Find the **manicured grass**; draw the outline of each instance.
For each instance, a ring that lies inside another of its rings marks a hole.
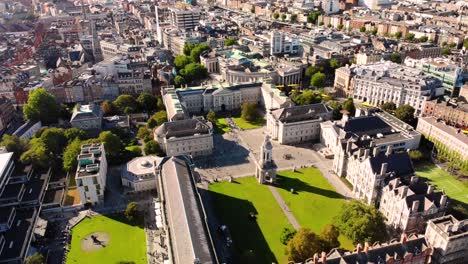
[[[116,215],[102,216],[98,216],[91,218],[86,218],[72,229],[72,238],[70,251],[67,256],[66,264],[77,263],[105,263],[114,264],[123,261],[132,261],[138,264],[147,264],[146,251],[146,241],[144,229],[138,226],[127,224],[121,214]],[[81,243],[82,239],[95,232],[105,232],[110,237],[109,244],[105,247],[96,251],[86,252],[81,249]]]
[[[215,130],[215,133],[222,134],[228,132],[232,131],[231,130],[225,118],[223,117],[221,118],[217,118],[214,130]]]
[[[317,169],[313,168],[297,169],[296,172],[288,171],[278,172],[278,191],[301,226],[310,228],[314,232],[319,233],[326,224],[332,223],[333,219],[339,212],[342,206],[346,202],[342,197],[321,174]],[[353,249],[352,242],[344,236],[340,236],[341,247],[348,249]],[[290,189],[294,189],[294,193],[291,193]]]
[[[447,195],[452,199],[468,204],[468,187],[458,180],[443,170],[439,168],[433,164],[429,163],[424,163],[416,166],[415,169],[417,175],[429,179],[430,183],[436,186],[440,190],[444,190]]]
[[[258,128],[264,125],[265,124],[265,120],[262,118],[260,118],[260,117],[255,120],[251,122],[250,122],[246,120],[241,117],[234,117],[233,119],[237,126],[241,129],[245,130]]]
[[[233,240],[233,245],[239,253],[241,259],[234,263],[287,263],[287,258],[284,252],[285,247],[280,241],[280,235],[284,227],[292,228],[289,222],[271,193],[267,186],[258,184],[254,177],[240,178],[233,183],[225,182],[216,183],[209,186],[216,211],[221,222],[229,227]],[[250,212],[257,212],[257,219],[253,220],[248,217]]]

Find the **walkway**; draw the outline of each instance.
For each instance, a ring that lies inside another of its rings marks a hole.
[[[289,208],[274,186],[268,185],[268,187],[272,193],[274,197],[286,216],[291,224],[295,230],[299,230],[300,226],[297,220],[290,210],[289,209]]]

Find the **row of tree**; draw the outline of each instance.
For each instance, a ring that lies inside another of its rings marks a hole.
[[[200,64],[200,57],[201,53],[210,49],[208,45],[204,44],[200,44],[186,43],[183,50],[184,54],[176,56],[174,60],[174,64],[177,70],[177,74],[174,80],[174,84],[179,87],[185,84],[189,84],[192,82],[206,77],[208,73],[206,68]],[[231,38],[225,39],[225,45],[229,46],[235,44],[235,40]]]
[[[153,95],[149,93],[145,92],[140,94],[137,98],[133,97],[134,96],[124,94],[117,97],[113,102],[106,100],[102,103],[101,108],[104,114],[105,115],[128,114],[140,112],[152,113],[159,110],[164,110],[164,105],[162,99],[162,97]]]

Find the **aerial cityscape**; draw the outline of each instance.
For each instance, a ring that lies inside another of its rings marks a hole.
[[[291,0],[285,1],[209,0],[0,0],[0,264],[372,264],[468,264],[468,0]]]

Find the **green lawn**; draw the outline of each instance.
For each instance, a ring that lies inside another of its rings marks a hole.
[[[258,118],[252,122],[247,121],[241,117],[234,117],[233,119],[237,126],[241,129],[245,130],[258,128],[264,125],[265,124],[265,120],[262,118]]]
[[[452,199],[468,204],[468,187],[458,180],[443,170],[439,168],[433,164],[429,163],[425,163],[420,165],[415,166],[416,174],[419,176],[429,179],[430,183],[436,186],[440,190],[444,190],[447,195]]]
[[[284,227],[292,228],[289,222],[271,193],[267,186],[258,184],[254,177],[248,177],[239,179],[232,183],[226,182],[215,183],[210,185],[209,189],[213,198],[215,208],[222,223],[228,226],[232,235],[234,245],[242,258],[235,263],[287,263],[287,258],[284,252],[285,247],[280,241],[280,235]],[[249,212],[257,212],[257,219],[253,220],[249,218]]]
[[[67,264],[76,263],[105,263],[114,264],[123,261],[132,261],[135,263],[147,264],[146,251],[146,241],[144,229],[140,227],[131,225],[125,223],[121,214],[116,215],[102,216],[98,216],[91,218],[86,218],[72,229],[72,238],[70,250],[67,256]],[[104,232],[108,234],[110,238],[109,243],[105,248],[96,251],[86,252],[81,249],[81,242],[83,238],[95,232]]]
[[[299,169],[295,172],[289,171],[278,172],[278,191],[298,221],[301,226],[308,227],[314,232],[319,233],[326,224],[332,223],[333,219],[339,212],[345,201],[340,194],[336,192],[330,184],[316,168],[307,168],[305,169]],[[351,241],[344,236],[340,236],[341,247],[348,249],[353,249],[354,247]],[[294,193],[289,192],[294,188]]]
[[[222,134],[228,132],[230,132],[230,128],[227,123],[226,119],[223,117],[219,118],[217,118],[215,126],[215,133]]]

